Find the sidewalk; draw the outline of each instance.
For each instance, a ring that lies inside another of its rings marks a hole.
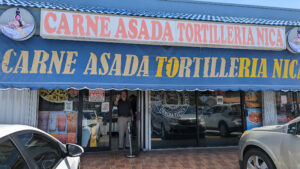
[[[237,154],[237,150],[232,148],[227,148],[225,149],[206,149],[184,150],[167,150],[159,151],[141,152],[137,158],[131,159],[126,158],[125,156],[128,152],[113,152],[87,153],[81,156],[81,169],[239,169],[238,162]]]

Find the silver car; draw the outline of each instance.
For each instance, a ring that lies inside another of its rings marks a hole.
[[[241,169],[300,169],[300,116],[292,121],[284,125],[269,126],[257,128],[251,130],[245,131],[240,140],[239,145],[239,151],[238,153]]]

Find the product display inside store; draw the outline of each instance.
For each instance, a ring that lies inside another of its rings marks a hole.
[[[109,96],[109,91],[97,90],[83,90],[83,106],[82,129],[82,135],[81,139],[82,145],[84,147],[96,148],[94,147],[109,147],[109,128],[110,116],[109,111],[110,107]]]
[[[39,93],[40,93],[39,111],[38,118],[38,128],[39,128],[50,134],[59,140],[64,143],[72,143],[77,144],[77,132],[78,106],[78,90],[71,89],[67,90],[56,89],[52,90],[47,90],[41,89]]]
[[[65,90],[57,89],[51,90],[39,89],[39,97],[38,127],[58,139],[64,143],[75,143],[80,145],[88,151],[109,150],[109,149],[114,150],[118,149],[118,108],[112,104],[119,92],[121,91],[95,89],[91,90],[85,89],[80,90],[70,89]],[[129,91],[127,99],[129,99],[132,106],[132,110],[136,113],[136,99],[137,91]]]
[[[110,93],[102,90],[83,90],[81,91],[73,89],[64,90],[58,89],[50,90],[40,89],[39,113],[38,118],[38,127],[43,130],[50,134],[64,143],[78,143],[78,138],[80,132],[81,134],[81,145],[84,147],[109,147],[109,112],[110,108],[109,95],[104,93]],[[83,101],[82,106],[82,114],[79,114],[79,92],[82,92]],[[81,123],[82,127],[78,126],[78,120],[81,115],[82,121]]]
[[[247,119],[247,129],[251,129],[255,127],[261,127],[262,125],[262,103],[261,92],[257,92],[250,91],[246,92],[245,93],[245,107],[247,114],[246,121]]]

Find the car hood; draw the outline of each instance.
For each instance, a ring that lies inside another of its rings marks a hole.
[[[285,126],[283,125],[271,125],[273,126],[268,126],[260,127],[252,129],[252,131],[263,131],[278,132],[283,132],[285,128]]]

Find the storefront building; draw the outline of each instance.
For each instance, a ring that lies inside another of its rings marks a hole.
[[[300,23],[280,17],[299,13],[295,11],[285,11],[270,19],[263,19],[258,13],[278,11],[274,9],[263,9],[258,7],[244,10],[256,11],[255,18],[251,18],[245,14],[240,16],[226,17],[217,10],[214,15],[205,15],[195,12],[196,8],[186,4],[179,8],[184,14],[159,8],[155,10],[158,1],[149,6],[153,11],[145,12],[142,5],[133,10],[101,8],[80,8],[82,4],[62,6],[51,1],[49,3],[20,1],[2,1],[0,23],[1,30],[0,41],[0,58],[1,62],[0,77],[0,123],[25,124],[37,127],[66,143],[76,143],[83,146],[88,151],[117,150],[118,138],[118,122],[117,107],[113,104],[117,94],[123,89],[127,89],[132,108],[135,113],[133,126],[134,143],[136,150],[147,150],[165,148],[236,146],[243,131],[260,126],[286,123],[300,115],[300,69],[299,65],[300,33],[297,27]],[[210,13],[215,9],[237,9],[241,11],[245,7],[230,7],[217,4],[201,4],[205,12]],[[171,6],[180,5],[180,2],[161,2]],[[123,3],[112,7],[122,8]],[[186,10],[191,9],[190,15]],[[110,5],[107,1],[104,5]]]

